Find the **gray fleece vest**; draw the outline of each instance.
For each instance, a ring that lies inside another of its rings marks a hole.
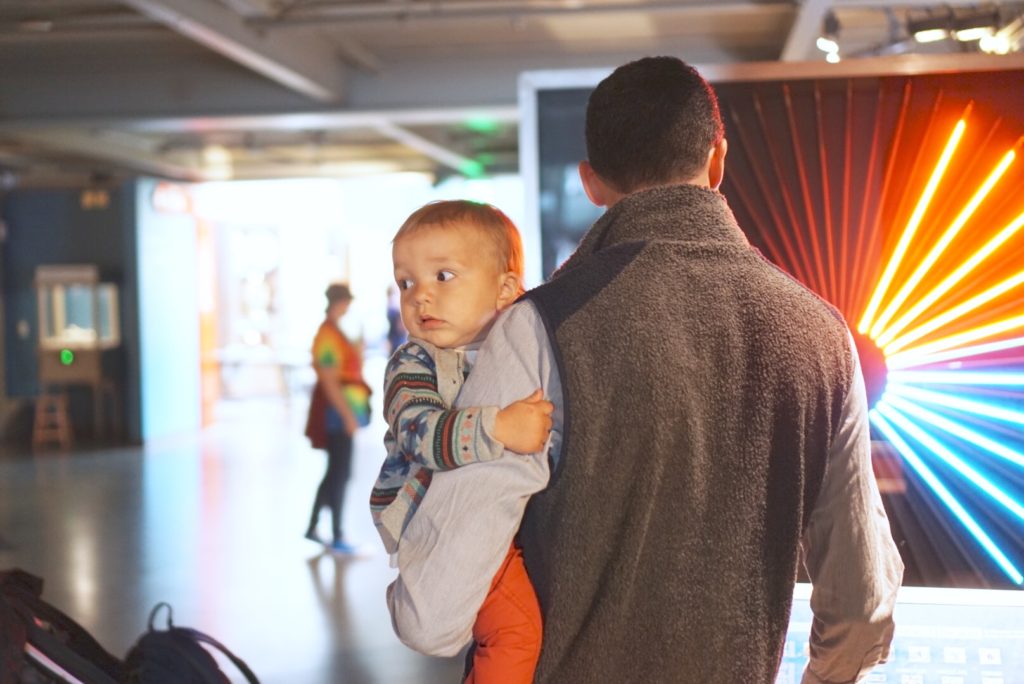
[[[531,499],[520,532],[528,571],[537,591],[545,620],[543,647],[535,681],[542,684],[638,683],[739,684],[772,683],[781,660],[797,569],[799,541],[823,479],[826,458],[853,374],[845,323],[831,307],[762,258],[747,242],[721,194],[691,185],[647,190],[623,199],[592,227],[578,249],[549,282],[528,294],[542,315],[556,353],[566,408],[564,447],[548,488]]]

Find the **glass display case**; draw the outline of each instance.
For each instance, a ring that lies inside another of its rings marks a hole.
[[[99,283],[98,267],[91,265],[47,265],[37,267],[35,280],[37,293],[39,330],[39,373],[41,383],[100,383],[102,376],[102,353],[120,346],[120,336],[117,286],[110,283]]]

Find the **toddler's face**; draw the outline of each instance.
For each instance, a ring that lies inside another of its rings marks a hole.
[[[395,279],[400,291],[402,319],[411,336],[421,338],[441,348],[459,347],[482,339],[486,334],[496,314],[515,299],[517,282],[514,275],[501,272],[498,268],[493,246],[473,226],[424,227],[397,240],[393,246],[393,255]]]

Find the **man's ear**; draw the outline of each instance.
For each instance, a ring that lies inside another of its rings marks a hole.
[[[594,170],[587,160],[583,160],[579,164],[578,168],[579,174],[583,187],[588,198],[593,204],[599,207],[607,206],[609,200],[607,187]]]
[[[501,277],[496,307],[499,310],[503,309],[513,303],[519,296],[521,289],[521,283],[519,278],[514,272],[505,272]]]
[[[713,147],[709,153],[709,165],[708,169],[709,185],[711,189],[718,190],[724,178],[725,159],[728,147],[726,138],[723,136]]]

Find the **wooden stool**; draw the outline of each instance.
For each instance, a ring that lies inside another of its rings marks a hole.
[[[72,442],[72,436],[68,406],[68,398],[66,392],[55,392],[44,389],[37,399],[35,409],[32,438],[32,444],[33,450],[41,450],[45,445],[56,444],[63,450],[70,449]]]

